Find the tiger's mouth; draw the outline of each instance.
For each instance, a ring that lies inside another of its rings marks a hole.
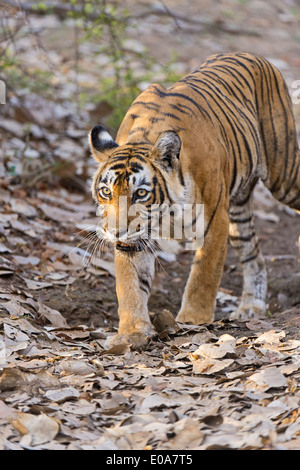
[[[142,246],[138,244],[131,243],[127,243],[121,242],[120,241],[116,243],[116,249],[120,251],[131,252],[137,252],[142,251]]]

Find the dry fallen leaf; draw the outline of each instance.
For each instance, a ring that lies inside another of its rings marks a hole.
[[[168,434],[172,436],[167,443],[166,448],[169,449],[191,449],[196,448],[202,444],[205,434],[198,428],[200,427],[196,425],[194,420],[190,418],[183,418],[173,425]]]
[[[38,311],[41,316],[46,318],[54,327],[68,327],[66,319],[62,316],[60,312],[47,306],[42,303],[40,299],[38,301]]]
[[[40,263],[40,259],[38,257],[32,256],[20,256],[14,255],[13,258],[16,262],[18,264],[25,265],[29,264],[35,266],[39,264]]]
[[[282,387],[288,385],[285,377],[280,370],[276,367],[270,367],[261,370],[254,374],[249,377],[249,381],[255,382],[258,386],[267,389],[272,387],[276,388],[277,387]]]
[[[198,374],[211,375],[219,372],[225,369],[231,365],[235,361],[232,359],[227,359],[219,360],[210,358],[207,358],[203,359],[198,359],[194,361],[192,361],[193,367],[193,373]]]
[[[235,348],[236,340],[231,336],[226,334],[221,336],[217,342],[215,343],[202,344],[199,348],[192,353],[193,358],[196,358],[197,356],[205,358],[220,359],[229,355],[235,355]]]
[[[0,400],[0,420],[9,419],[10,419],[16,414],[16,410],[13,408],[5,404],[4,401]]]
[[[37,213],[36,209],[26,201],[21,199],[11,198],[10,197],[9,202],[11,206],[12,211],[22,215],[22,216],[29,217],[34,217],[38,214]]]
[[[33,238],[38,238],[38,234],[37,233],[32,227],[29,223],[25,223],[18,220],[16,220],[12,219],[10,222],[11,226],[16,230],[22,232],[27,235]]]
[[[62,374],[88,375],[95,372],[95,368],[86,362],[84,361],[72,359],[64,359],[57,364],[56,369]]]
[[[5,244],[1,243],[0,244],[0,253],[11,253],[11,251]]]
[[[30,439],[26,444],[34,446],[46,443],[54,439],[59,431],[59,422],[45,414],[41,414],[37,416],[32,414],[26,413],[18,413],[17,417],[10,422],[18,432],[23,435],[29,434]]]
[[[122,355],[128,353],[131,349],[130,344],[126,343],[119,343],[121,344],[116,344],[112,346],[112,347],[108,349],[104,349],[104,350],[100,352],[100,355]]]
[[[40,204],[40,208],[47,217],[56,222],[65,222],[70,221],[72,222],[82,220],[82,214],[79,212],[73,212],[53,206],[51,206],[45,203]]]
[[[57,403],[61,403],[68,400],[78,398],[80,394],[78,390],[72,387],[66,387],[66,388],[55,390],[49,390],[45,393],[45,397],[52,401]]]
[[[6,368],[1,373],[1,368],[0,371],[0,390],[2,391],[13,390],[21,386],[27,382],[26,377],[24,373],[17,369],[13,369]]]
[[[23,280],[24,280],[26,284],[28,289],[33,290],[37,290],[53,286],[53,284],[48,282],[36,281],[28,279],[24,277],[23,276]]]
[[[87,416],[94,412],[96,408],[96,404],[95,403],[91,403],[84,399],[79,399],[79,400],[72,402],[68,401],[66,402],[62,405],[62,409],[65,413],[69,413],[80,416]]]
[[[6,310],[7,310],[12,317],[20,317],[24,315],[28,315],[31,316],[31,312],[20,304],[17,300],[11,300],[7,302],[0,302],[0,306],[1,306]]]

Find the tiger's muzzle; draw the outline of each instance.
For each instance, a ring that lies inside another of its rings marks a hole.
[[[143,250],[143,247],[139,244],[132,243],[128,243],[120,242],[120,241],[116,243],[115,248],[120,251],[129,252],[139,252]]]

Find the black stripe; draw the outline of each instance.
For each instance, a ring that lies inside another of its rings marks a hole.
[[[213,68],[218,69],[225,74],[232,76],[239,84],[243,89],[245,86],[248,88],[249,88],[249,83],[243,75],[235,68],[225,65],[217,65]],[[243,78],[244,84],[238,78],[239,76],[242,80]],[[237,77],[236,75],[238,75],[238,77]]]
[[[257,257],[259,253],[259,244],[257,240],[256,240],[255,244],[252,249],[245,258],[241,260],[242,265],[243,264],[251,261],[257,258]]]
[[[258,254],[258,252],[252,255],[247,257],[246,259],[242,260],[241,259],[241,264],[244,264],[253,260],[257,258]]]
[[[215,104],[219,109],[224,116],[233,133],[236,144],[238,149],[239,159],[241,161],[242,161],[242,157],[241,148],[239,142],[239,141],[235,127],[237,127],[242,136],[243,136],[243,130],[241,130],[235,121],[232,121],[228,114],[225,111],[223,106],[216,99],[214,93],[210,93],[207,89],[200,89],[203,91],[208,94]],[[203,96],[203,95],[198,88],[197,88],[191,84],[188,85],[195,91]],[[196,79],[198,81],[203,82],[202,80]],[[212,107],[209,108],[213,111]],[[222,104],[226,104],[223,101]],[[224,129],[224,133],[226,134],[225,131]],[[204,85],[206,85],[205,83],[204,81]]]
[[[153,176],[152,181],[153,186],[152,193],[153,199],[152,203],[155,204],[156,204],[157,199],[156,196],[156,192],[158,181],[156,176]]]
[[[245,211],[244,210],[236,212],[233,212],[232,209],[236,208],[234,207],[233,207],[229,209],[229,216],[235,216],[244,215]]]
[[[234,201],[235,205],[238,206],[244,206],[249,200],[251,196],[251,191],[249,191],[249,192],[245,198],[245,199],[240,200],[238,199]]]
[[[144,169],[144,167],[138,163],[136,162],[131,162],[129,167],[129,171],[131,171],[135,173],[137,173]]]
[[[123,169],[125,168],[125,164],[123,163],[118,163],[114,165],[109,168],[109,170],[116,170]]]
[[[151,186],[151,183],[148,182],[145,176],[143,176],[143,178],[139,181],[139,185],[142,186],[142,185]],[[134,178],[135,180],[135,177]]]
[[[162,121],[166,121],[165,120],[164,118],[153,117],[150,117],[149,120],[152,124]]]
[[[184,179],[181,165],[179,165],[178,173],[180,182],[182,186],[185,186],[185,182]]]
[[[221,96],[222,102],[228,110],[232,115],[234,122],[236,119],[236,113],[234,113],[231,107],[234,107],[238,114],[241,114],[244,119],[245,124],[251,135],[255,146],[257,155],[261,154],[260,153],[259,142],[259,138],[253,123],[249,118],[230,98],[223,94]],[[248,156],[249,160],[250,168],[250,176],[252,173],[253,165],[253,161],[251,155],[251,150],[249,146],[248,140],[244,134],[245,129],[242,122],[235,122],[236,127],[238,128],[244,141]],[[218,95],[217,94],[215,88],[212,88],[209,83],[204,81],[200,79],[195,79],[195,81],[199,82],[211,90],[212,94],[205,89],[201,90],[206,91],[216,104],[220,108],[227,119],[230,123],[233,121],[229,121],[229,116],[223,110],[218,101],[214,98],[214,94]],[[224,98],[231,103],[228,105],[224,99]]]
[[[267,89],[269,114],[269,120],[270,120],[273,133],[273,137],[272,141],[274,145],[274,149],[272,155],[273,160],[275,164],[276,160],[278,149],[278,145],[276,131],[273,116],[271,102],[271,97],[274,103],[274,97],[271,78],[269,69],[267,69],[270,82],[270,87],[268,81],[266,74],[266,68],[263,63],[261,68],[261,64],[259,56],[257,65],[261,71],[261,73],[264,77],[264,80],[261,81],[261,107],[265,100],[265,96],[263,88],[264,82]],[[266,149],[266,139],[264,133],[264,126],[261,121],[261,130],[263,135],[263,139],[265,148],[265,154],[267,161],[267,165],[268,163],[269,157],[268,153]]]
[[[282,181],[286,181],[286,175],[287,167],[289,152],[289,128],[288,130],[289,123],[286,106],[282,99],[280,91],[278,81],[273,67],[269,62],[265,61],[271,72],[273,77],[274,82],[276,87],[277,95],[281,104],[281,106],[285,116],[284,123],[285,121],[285,133],[286,145],[285,160],[284,171],[279,173],[278,177],[270,189],[273,193],[276,189],[277,183],[279,182],[280,178],[281,175],[282,177]]]
[[[132,158],[134,158],[144,163],[147,163],[147,157],[146,159],[143,155],[139,154],[134,154]]]
[[[132,107],[136,105],[141,105],[147,108],[148,109],[156,110],[160,109],[160,105],[155,102],[147,101],[136,101],[130,106]]]
[[[153,89],[155,90],[151,90],[151,93],[153,93],[157,95],[162,98],[164,98],[167,96],[169,96],[181,98],[194,104],[194,105],[202,115],[208,117],[210,120],[210,116],[208,112],[202,107],[193,99],[187,95],[183,94],[184,93],[172,92],[163,92],[157,88]]]
[[[206,229],[204,233],[204,237],[206,236],[208,232],[214,217],[217,211],[219,204],[220,203],[223,190],[223,185],[221,185],[221,187],[218,200],[214,210],[210,219],[207,225]]]
[[[247,217],[247,218],[242,219],[236,218],[238,219],[231,218],[233,217],[229,215],[230,222],[232,223],[239,224],[243,224],[248,223],[252,221],[252,216]]]
[[[242,90],[237,86],[237,83],[233,82],[232,84],[238,91],[242,98],[240,99],[236,93],[226,80],[216,73],[210,70],[206,71],[202,71],[203,74],[211,78],[216,82],[222,86],[239,102],[243,105],[245,105],[254,118],[256,118],[256,109],[253,103],[253,100],[249,100],[244,94]]]
[[[236,182],[237,176],[237,161],[236,157],[235,150],[231,141],[230,140],[231,154],[233,158],[233,173],[229,191],[231,195],[231,193],[234,188]]]
[[[285,204],[290,205],[294,204],[299,198],[300,201],[300,191],[298,191],[298,192],[295,197],[294,197],[289,201],[285,202]]]
[[[174,109],[175,109],[184,114],[188,115],[192,114],[193,116],[197,116],[196,115],[192,109],[188,106],[184,105],[180,103],[175,104],[177,105],[173,104],[169,105]]]
[[[146,279],[139,277],[140,287],[148,293],[150,291],[151,287],[150,282]]]
[[[125,160],[129,158],[128,152],[127,151],[125,155],[125,153],[122,155],[118,155],[110,157],[109,160],[110,163],[116,161],[120,160],[121,161]]]
[[[233,236],[229,235],[230,242],[231,241],[240,241],[247,242],[251,241],[252,238],[255,237],[255,233],[254,231],[247,235],[239,235]]]
[[[163,203],[165,199],[165,195],[160,183],[158,182],[157,184],[159,192],[160,198],[160,204],[164,204]]]
[[[213,115],[218,122],[221,132],[223,138],[226,144],[228,145],[228,141],[227,136],[225,129],[221,120],[213,108],[210,107],[210,110]],[[205,96],[201,92],[198,88],[190,87],[192,89],[198,93],[199,94],[200,94],[204,101],[207,102],[207,100]],[[213,124],[210,114],[206,112],[207,115],[211,123],[212,122]],[[209,107],[209,103],[207,103],[208,105]]]
[[[249,75],[251,76],[253,82],[254,88],[256,85],[256,81],[249,68],[240,60],[235,57],[231,56],[225,59],[226,64],[227,63],[230,63],[236,66],[237,63],[239,65],[237,66],[244,68]],[[255,60],[251,60],[244,56],[240,56],[242,59],[247,60],[253,64],[257,63],[256,62]],[[249,88],[249,83],[247,79],[243,75],[239,74],[239,75],[243,76],[243,78],[246,82]],[[236,68],[235,71],[237,71]]]
[[[298,177],[300,166],[300,158],[298,158],[297,165],[296,165],[291,169],[295,172],[293,177],[290,176],[289,181],[289,185],[285,192],[285,193],[284,197],[280,198],[278,198],[279,201],[283,201],[292,189],[293,188]],[[295,153],[297,153],[297,149],[295,149]],[[293,199],[292,202],[294,202]]]
[[[131,135],[137,132],[142,131],[144,132],[146,129],[144,126],[140,126],[138,127],[133,128],[135,129],[130,130],[129,135]]]
[[[160,177],[162,179],[165,192],[168,198],[171,203],[173,202],[172,198],[170,196],[167,185],[166,181],[160,169],[151,162],[149,161],[150,164],[152,168],[153,172],[158,173],[158,174]],[[162,190],[161,185],[159,183],[160,187],[160,193]],[[157,181],[158,183],[158,180]]]
[[[171,113],[167,112],[160,112],[160,115],[162,115],[166,117],[172,118],[177,120],[181,120],[181,118]]]

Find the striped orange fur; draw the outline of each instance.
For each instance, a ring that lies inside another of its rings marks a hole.
[[[244,274],[244,288],[240,304],[233,318],[246,319],[257,314],[264,314],[266,307],[266,270],[256,237],[251,206],[251,193],[259,178],[278,200],[300,211],[300,157],[291,102],[286,85],[278,69],[262,57],[242,52],[212,55],[196,70],[166,89],[157,84],[150,85],[132,104],[122,122],[115,141],[101,126],[95,126],[90,135],[91,149],[99,165],[92,186],[94,198],[100,206],[104,204],[108,212],[118,212],[118,196],[128,196],[128,207],[135,202],[138,194],[148,194],[139,202],[149,208],[153,204],[204,204],[205,217],[204,246],[196,252],[177,320],[183,322],[208,323],[213,321],[215,300],[225,261],[228,238],[239,254]],[[119,335],[124,335],[136,348],[145,345],[145,338],[154,334],[147,310],[147,303],[154,271],[153,247],[149,243],[129,243],[125,237],[121,243],[118,227],[113,234],[102,234],[115,244],[116,281],[120,316]],[[104,186],[109,197],[103,199]]]

